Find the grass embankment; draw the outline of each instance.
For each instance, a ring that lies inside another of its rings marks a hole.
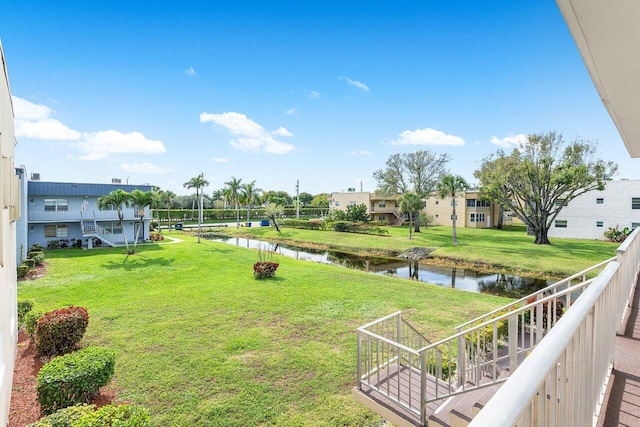
[[[119,400],[142,404],[150,410],[154,424],[159,426],[338,425],[375,425],[380,419],[351,399],[351,388],[356,384],[356,327],[398,310],[431,340],[452,334],[455,325],[505,303],[505,299],[466,292],[277,256],[280,266],[274,280],[255,281],[251,267],[257,259],[256,251],[204,240],[200,245],[188,235],[182,243],[139,246],[137,255],[125,257],[123,248],[86,251],[71,249],[47,251],[48,273],[44,278],[19,283],[19,297],[35,299],[38,309],[48,310],[73,304],[89,308],[90,324],[82,344],[105,345],[117,351],[116,372]]]
[[[501,230],[487,229],[458,228],[458,246],[452,246],[451,227],[439,226],[421,227],[421,233],[414,233],[412,239],[408,240],[408,227],[388,227],[389,236],[379,236],[349,233],[281,228],[280,234],[273,227],[255,228],[238,228],[212,229],[211,234],[238,235],[311,247],[332,249],[347,252],[374,255],[395,255],[415,246],[435,248],[431,259],[434,263],[470,266],[480,269],[503,270],[537,276],[564,277],[580,271],[614,256],[619,244],[592,240],[566,239],[552,239],[552,245],[533,245],[533,236],[527,236],[525,226],[512,226]]]

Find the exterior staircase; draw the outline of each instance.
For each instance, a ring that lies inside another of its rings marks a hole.
[[[396,226],[401,226],[406,220],[403,214],[398,211],[399,210],[395,210],[392,212],[396,218],[393,225]]]
[[[114,240],[113,234],[101,227],[96,223],[95,219],[89,223],[85,223],[83,219],[81,219],[81,226],[82,236],[85,238],[91,238],[89,239],[98,238],[104,243],[110,246],[115,247],[122,246],[118,243]]]
[[[468,425],[471,421],[563,315],[566,310],[594,280],[587,278],[604,269],[611,259],[562,280],[505,306],[458,326],[454,335],[434,343],[429,342],[397,312],[358,328],[357,333],[357,364],[358,382],[353,391],[355,399],[398,426],[421,426],[460,427]]]

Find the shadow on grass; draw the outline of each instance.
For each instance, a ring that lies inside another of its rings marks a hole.
[[[123,256],[122,260],[111,260],[101,265],[107,269],[123,269],[128,271],[140,268],[157,267],[167,267],[173,265],[175,261],[174,259],[164,258],[155,258],[151,259],[139,257],[135,254],[133,255],[127,255]]]

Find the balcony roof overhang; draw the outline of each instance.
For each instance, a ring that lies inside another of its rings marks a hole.
[[[640,157],[640,2],[633,0],[602,1],[598,0],[555,0],[568,27],[603,103],[615,124],[631,157]]]

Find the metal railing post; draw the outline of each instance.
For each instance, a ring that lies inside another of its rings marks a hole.
[[[426,391],[427,387],[426,382],[427,378],[426,377],[426,351],[421,351],[421,359],[420,363],[421,367],[420,372],[421,370],[421,376],[420,399],[420,421],[422,425],[426,425]]]
[[[465,339],[463,335],[460,335],[458,338],[457,366],[457,384],[460,388],[466,381],[465,375],[466,371],[465,360]]]
[[[361,353],[361,334],[359,330],[357,332],[357,388],[362,391],[361,376],[361,364],[362,360]]]

